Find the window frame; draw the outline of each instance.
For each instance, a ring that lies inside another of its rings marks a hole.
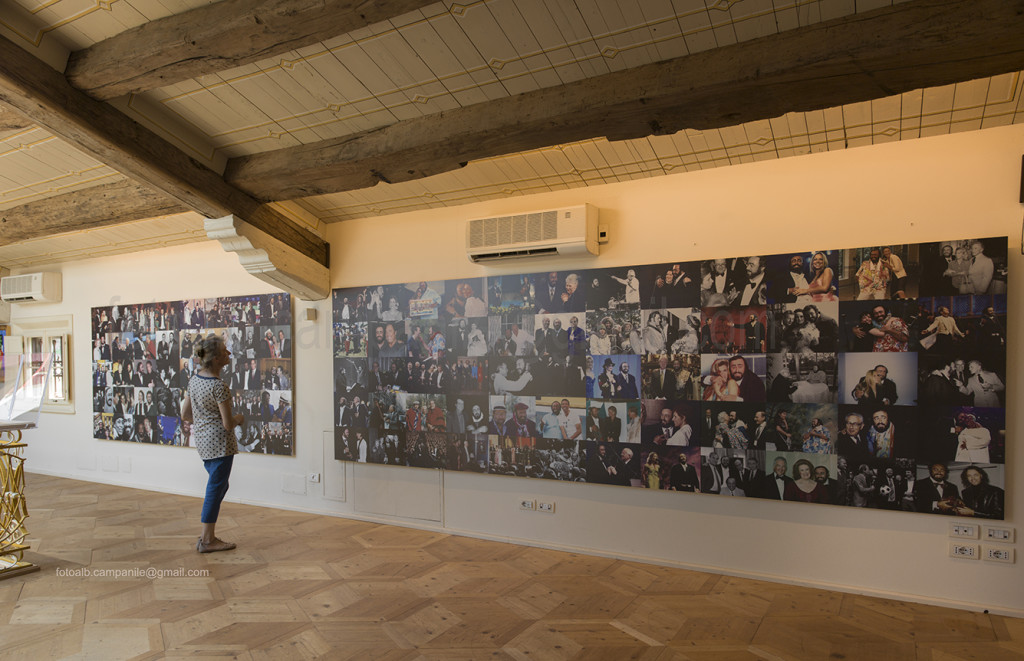
[[[6,339],[8,343],[13,344],[20,341],[21,354],[31,354],[32,342],[37,339],[43,347],[48,347],[54,340],[61,343],[61,362],[54,361],[46,398],[40,408],[41,413],[75,414],[75,406],[73,380],[73,353],[72,349],[73,329],[73,315],[61,315],[57,316],[21,320],[11,323],[11,333]],[[62,383],[62,397],[53,397],[54,387],[59,379]],[[9,347],[5,347],[8,353],[14,354],[18,351],[9,351]]]

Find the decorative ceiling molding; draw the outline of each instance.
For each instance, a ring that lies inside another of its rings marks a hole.
[[[230,215],[222,218],[204,220],[204,228],[209,238],[220,242],[225,251],[237,254],[240,263],[248,273],[283,290],[291,292],[304,300],[320,300],[331,294],[329,271],[326,266],[315,264],[289,246],[236,217]]]

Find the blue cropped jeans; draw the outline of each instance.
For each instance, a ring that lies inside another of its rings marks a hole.
[[[229,478],[232,467],[234,454],[213,459],[204,460],[204,465],[209,475],[201,517],[201,523],[216,523],[219,515],[220,506],[226,494],[229,484]]]

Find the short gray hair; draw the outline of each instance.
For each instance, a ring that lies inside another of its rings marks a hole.
[[[205,338],[197,339],[194,346],[194,356],[198,358],[202,368],[210,368],[219,352],[221,347],[226,347],[225,343],[222,337],[212,333]]]

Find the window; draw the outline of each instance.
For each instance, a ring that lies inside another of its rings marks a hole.
[[[8,355],[22,353],[32,356],[33,368],[38,367],[37,362],[41,363],[41,355],[49,353],[53,355],[53,363],[47,388],[47,395],[41,410],[45,412],[58,413],[75,413],[71,382],[71,361],[70,344],[72,328],[72,317],[65,316],[23,320],[12,324],[14,334],[8,337],[4,348]]]

